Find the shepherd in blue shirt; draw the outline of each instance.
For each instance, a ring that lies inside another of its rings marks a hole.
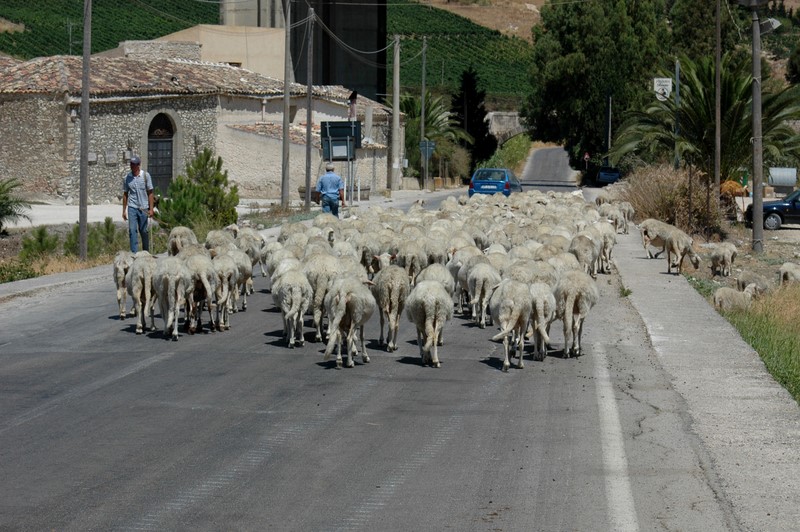
[[[320,199],[323,212],[328,212],[338,217],[338,204],[340,200],[343,208],[345,204],[344,193],[344,183],[341,177],[334,172],[334,166],[332,162],[326,163],[326,173],[321,176],[317,183],[316,189],[320,194]]]

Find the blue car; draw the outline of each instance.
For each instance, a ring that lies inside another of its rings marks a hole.
[[[503,168],[482,168],[475,171],[469,183],[469,196],[476,194],[489,194],[502,193],[507,197],[513,192],[522,192],[522,186],[519,180],[510,169]]]

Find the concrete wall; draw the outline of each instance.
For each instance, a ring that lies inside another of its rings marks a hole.
[[[174,42],[144,41],[122,41],[117,48],[94,54],[97,57],[126,57],[134,59],[181,59],[195,61],[201,61],[201,44],[192,39],[181,39]]]

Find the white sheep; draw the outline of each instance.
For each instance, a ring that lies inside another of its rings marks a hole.
[[[563,321],[564,347],[564,356],[568,358],[573,355],[577,356],[581,354],[581,340],[584,321],[589,311],[599,301],[599,291],[594,281],[589,275],[582,271],[570,271],[563,273],[554,291],[554,296],[556,303],[556,316]]]
[[[212,300],[216,293],[217,273],[210,257],[200,254],[194,254],[185,259],[185,266],[188,271],[193,289],[189,290],[187,298],[186,326],[189,333],[193,334],[203,328],[201,323],[203,307],[207,304],[211,331],[216,329],[212,312]]]
[[[483,329],[486,324],[486,312],[492,288],[496,285],[500,283],[502,279],[497,269],[490,264],[484,263],[479,263],[469,270],[467,281],[473,320]]]
[[[113,276],[116,288],[116,296],[119,309],[119,316],[122,321],[127,317],[126,302],[127,291],[126,278],[127,273],[134,259],[134,254],[126,250],[122,250],[117,252],[113,260]]]
[[[526,337],[533,338],[532,342],[534,347],[534,360],[543,361],[547,353],[547,346],[550,342],[549,333],[551,323],[555,318],[557,307],[553,291],[553,287],[545,283],[539,282],[535,282],[529,285],[529,291],[532,302],[532,307],[530,325]]]
[[[447,292],[452,296],[455,294],[455,280],[452,274],[448,268],[440,263],[436,262],[429,265],[422,270],[417,277],[417,282],[424,280],[434,280],[442,283]]]
[[[597,275],[597,267],[600,256],[600,252],[602,248],[600,242],[593,239],[587,234],[578,234],[573,238],[568,251],[573,254],[576,258],[584,271],[589,274],[595,279]]]
[[[742,292],[749,284],[755,284],[756,288],[753,295],[758,296],[764,294],[769,291],[770,285],[766,278],[759,274],[748,271],[743,271],[736,279],[737,289]]]
[[[518,368],[523,369],[525,332],[530,318],[532,307],[532,301],[526,284],[513,279],[505,279],[494,287],[489,302],[490,311],[493,321],[500,326],[500,332],[492,337],[493,341],[503,340],[504,356],[502,370],[507,371],[510,366],[509,355],[509,343],[513,344],[511,350],[518,356]]]
[[[719,274],[720,275],[726,277],[730,275],[732,265],[737,255],[737,249],[731,242],[723,242],[716,245],[713,250],[711,256],[711,266],[712,276]]]
[[[794,282],[800,282],[800,265],[795,263],[787,262],[780,267],[779,272],[779,283],[781,286],[785,283]]]
[[[235,260],[229,254],[221,254],[216,256],[212,259],[212,263],[217,274],[217,286],[216,290],[217,312],[217,329],[220,331],[230,329],[230,313],[235,304],[235,298],[237,289],[239,270]]]
[[[304,273],[300,270],[289,270],[274,279],[272,294],[276,306],[280,309],[283,320],[284,330],[284,338],[291,349],[296,345],[304,346],[303,325],[303,316],[310,306],[314,291]]]
[[[329,287],[329,283],[339,275],[339,266],[337,258],[327,253],[316,253],[304,259],[303,271],[312,287],[313,291],[313,296],[311,306],[315,331],[315,341],[323,341],[322,324],[325,313],[324,300]]]
[[[347,358],[346,367],[354,367],[353,357],[359,352],[356,344],[360,344],[362,360],[365,364],[370,362],[364,339],[364,324],[369,320],[376,306],[376,302],[371,292],[360,279],[348,276],[343,276],[333,281],[324,301],[329,318],[328,341],[325,352],[324,360],[328,360],[334,348],[337,348],[336,364],[337,369],[342,367],[341,344],[343,332],[346,338]]]
[[[441,365],[438,356],[438,346],[443,344],[442,334],[445,323],[453,317],[453,301],[439,281],[425,280],[417,283],[410,293],[406,301],[406,313],[410,321],[415,325],[417,333],[417,340],[423,365],[429,364],[438,369]]]
[[[668,268],[667,273],[671,273],[674,265],[677,269],[676,274],[681,274],[683,262],[687,255],[695,269],[699,269],[701,260],[692,247],[693,239],[687,234],[680,229],[674,228],[667,235],[665,241],[665,245],[667,252],[667,260]],[[673,255],[675,258],[673,263]]]
[[[713,297],[715,308],[720,311],[746,310],[750,307],[756,288],[756,284],[750,284],[741,292],[735,289],[728,287],[721,287],[716,290]]]
[[[194,232],[191,228],[184,226],[175,226],[170,232],[168,237],[167,250],[168,254],[175,257],[183,248],[189,245],[198,245],[198,240]]]
[[[648,218],[640,223],[639,227],[642,239],[643,246],[647,254],[648,258],[656,258],[665,251],[665,243],[666,237],[670,230],[675,228],[674,226],[653,218]],[[650,246],[657,247],[661,247],[661,251],[654,254],[649,250]]]
[[[190,276],[182,259],[174,256],[158,258],[153,276],[153,284],[160,308],[161,316],[164,321],[164,337],[177,341],[179,336],[178,325],[180,308],[184,305],[188,290],[194,288],[190,281]]]
[[[379,344],[384,346],[384,324],[389,323],[386,337],[386,348],[388,352],[397,351],[397,339],[399,328],[399,323],[410,288],[409,278],[405,270],[400,266],[388,264],[380,269],[373,279],[372,291],[377,303],[380,319],[380,329]],[[450,277],[449,271],[444,272]]]
[[[134,255],[134,259],[127,273],[125,282],[129,293],[132,297],[137,312],[136,334],[142,334],[146,325],[146,317],[150,315],[150,330],[155,329],[153,307],[155,295],[152,280],[157,261],[148,251],[139,251]]]

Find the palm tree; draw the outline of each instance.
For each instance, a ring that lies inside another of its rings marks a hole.
[[[425,99],[425,135],[428,140],[439,142],[447,140],[455,142],[461,140],[472,143],[474,138],[458,126],[457,118],[449,111],[449,106],[445,105],[442,96],[433,96],[426,90]],[[406,157],[409,162],[409,167],[421,167],[421,155],[419,147],[420,142],[421,106],[421,99],[417,96],[406,93],[400,97],[400,110],[405,116],[405,145]]]
[[[631,112],[619,129],[609,155],[613,165],[625,156],[634,153],[646,158],[669,159],[676,151],[680,159],[708,174],[713,175],[715,118],[714,63],[713,58],[705,58],[695,62],[684,57],[680,60],[681,68],[680,105],[676,106],[674,97],[662,102],[656,100],[640,111]],[[722,147],[720,173],[723,181],[736,173],[739,168],[748,167],[752,161],[752,74],[748,71],[750,62],[727,53],[723,59],[721,73],[721,143]],[[789,86],[765,92],[762,98],[762,127],[765,164],[781,159],[800,160],[800,138],[788,124],[792,121],[800,119],[800,87]],[[679,126],[679,133],[675,133],[676,119]]]
[[[6,179],[0,182],[0,234],[4,229],[4,225],[8,222],[22,219],[30,221],[29,216],[22,211],[30,208],[30,204],[14,195],[13,191],[22,184],[16,178]]]

